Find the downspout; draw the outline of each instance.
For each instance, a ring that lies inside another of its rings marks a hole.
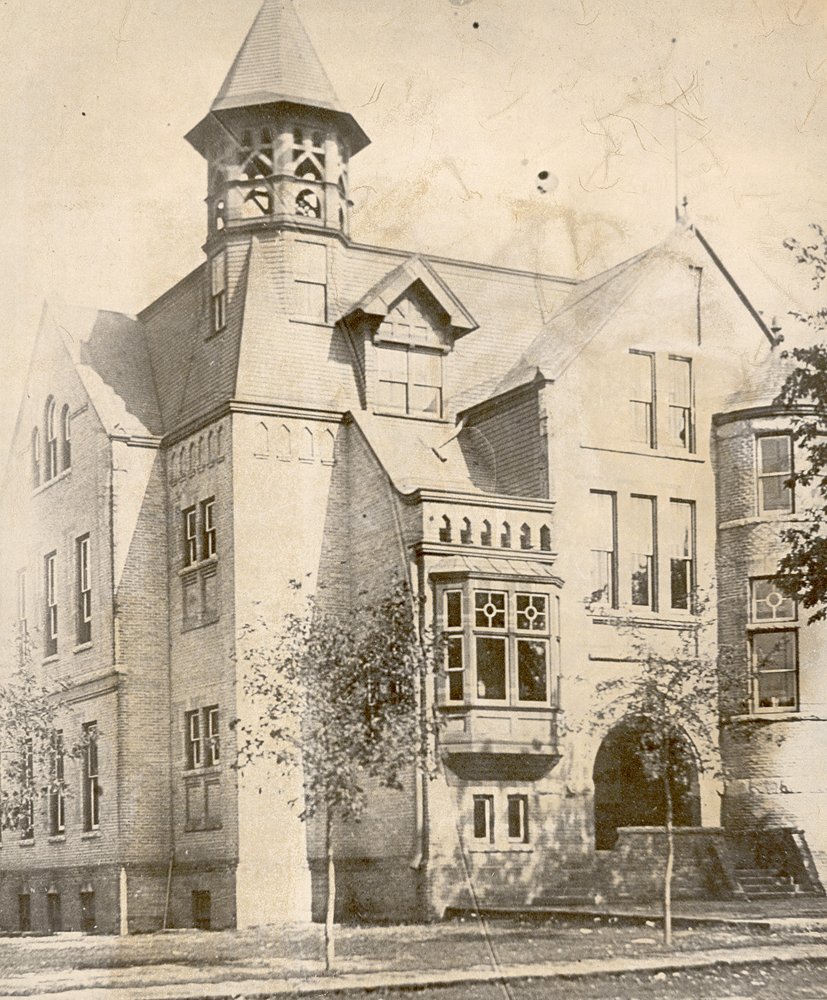
[[[426,775],[417,768],[414,775],[414,810],[415,832],[413,853],[409,861],[409,867],[414,870],[421,869],[425,856],[425,847],[427,835],[425,813],[425,785]],[[386,478],[389,486],[395,527],[404,566],[412,604],[412,611],[416,608],[413,600],[414,590],[414,583],[404,537],[395,488],[386,471]],[[415,688],[415,708],[418,719],[422,716],[423,694],[420,684]],[[421,631],[421,619],[417,623]]]

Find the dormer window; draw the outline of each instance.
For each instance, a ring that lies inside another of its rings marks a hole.
[[[382,344],[376,346],[378,367],[378,405],[380,409],[391,412],[412,415],[423,415],[438,418],[442,416],[442,351],[416,348],[393,344]]]

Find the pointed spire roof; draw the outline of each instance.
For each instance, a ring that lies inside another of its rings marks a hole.
[[[353,117],[342,109],[331,83],[291,0],[265,0],[234,61],[211,107],[211,113],[186,136],[193,146],[203,153],[211,116],[236,109],[281,104],[307,106],[333,113],[350,136],[352,153],[358,152],[370,141]]]
[[[213,111],[271,103],[285,100],[340,111],[339,103],[331,83],[301,22],[291,0],[265,0],[212,106]]]

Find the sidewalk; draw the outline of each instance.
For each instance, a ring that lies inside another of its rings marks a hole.
[[[498,970],[477,967],[464,969],[408,972],[379,971],[304,978],[250,978],[215,981],[220,969],[202,970],[193,967],[191,981],[172,984],[163,982],[172,970],[167,965],[109,970],[76,970],[60,973],[60,981],[44,982],[42,976],[11,977],[0,982],[0,1000],[9,1000],[23,996],[61,1000],[112,1000],[114,990],[119,1000],[234,1000],[278,996],[342,994],[384,988],[414,988],[495,982],[502,980],[572,978],[640,971],[655,973],[704,968],[717,965],[742,965],[773,962],[818,961],[827,963],[827,944],[804,943],[755,947],[711,949],[705,951],[627,958],[601,958],[504,966]],[[179,976],[185,971],[179,966],[174,966],[175,975]],[[141,978],[140,984],[130,982],[138,973]]]

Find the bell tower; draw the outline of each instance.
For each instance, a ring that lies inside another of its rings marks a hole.
[[[370,141],[353,116],[342,110],[330,82],[290,0],[265,0],[207,116],[185,137],[208,162],[208,253],[232,231],[249,232],[289,226],[349,234],[349,207],[348,171],[350,158],[366,146]]]

